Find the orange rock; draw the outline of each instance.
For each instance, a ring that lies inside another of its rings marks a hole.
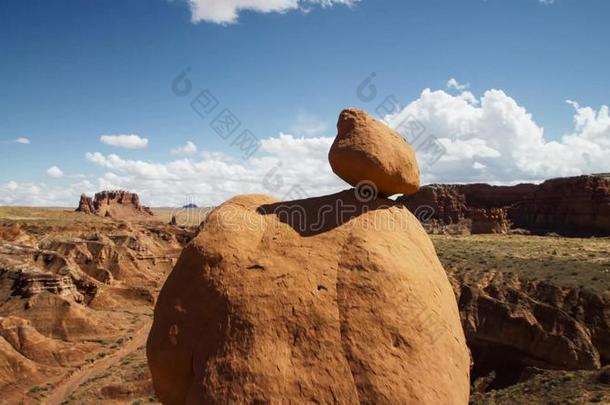
[[[454,295],[431,242],[419,223],[407,209],[391,200],[379,199],[363,202],[350,190],[333,195],[298,201],[279,203],[269,197],[257,195],[235,197],[210,213],[201,232],[184,251],[161,291],[155,310],[154,321],[147,343],[147,354],[156,393],[163,404],[290,403],[322,403],[467,404],[469,397],[469,357]]]
[[[366,112],[356,109],[347,109],[340,114],[338,125],[338,134],[330,150],[329,159],[332,170],[341,178],[351,185],[356,186],[361,182],[366,181],[374,183],[380,196],[388,196],[396,194],[410,195],[416,193],[420,184],[420,174],[415,154],[412,148],[400,135],[384,124],[370,117]]]
[[[152,216],[154,215],[150,208],[141,205],[139,196],[137,194],[121,190],[115,190],[113,191],[104,191],[97,193],[93,199],[84,194],[81,195],[77,212],[82,212],[88,214],[95,214],[99,216],[120,219],[129,219],[144,216]]]

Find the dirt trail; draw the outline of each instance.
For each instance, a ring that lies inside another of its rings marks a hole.
[[[127,344],[116,351],[90,365],[84,366],[75,371],[57,386],[52,392],[49,397],[45,399],[43,403],[47,405],[59,405],[74,391],[89,378],[100,373],[121,361],[123,358],[137,350],[140,346],[145,345],[148,334],[152,325],[152,321],[148,320]]]

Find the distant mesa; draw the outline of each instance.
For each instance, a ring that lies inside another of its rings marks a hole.
[[[424,226],[431,233],[449,233],[453,230],[475,233],[507,233],[511,227],[538,234],[555,233],[568,236],[610,236],[610,178],[603,174],[597,174],[547,180],[540,185],[532,184],[521,184],[513,186],[494,186],[486,184],[472,184],[458,185],[436,184],[424,186],[415,195],[399,197],[398,201],[404,204],[413,212],[417,212],[420,207],[428,207],[435,213],[425,221]]]
[[[155,215],[148,207],[141,205],[139,196],[137,194],[122,190],[114,190],[112,191],[103,191],[98,193],[92,198],[82,193],[77,210],[76,211],[88,214],[92,214],[104,217],[119,218],[144,217]]]
[[[198,205],[197,205],[193,203],[190,203],[185,205],[181,208],[186,209],[194,209],[199,208]]]

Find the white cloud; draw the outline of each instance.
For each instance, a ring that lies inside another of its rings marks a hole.
[[[210,22],[220,24],[229,24],[236,23],[240,12],[245,10],[263,13],[277,12],[282,13],[300,8],[305,11],[309,11],[309,6],[318,5],[324,7],[328,7],[336,5],[351,5],[360,0],[189,0],[192,21],[196,23],[202,21]]]
[[[185,145],[177,147],[173,149],[169,152],[173,155],[184,155],[188,156],[193,155],[197,152],[197,146],[191,141],[187,141]]]
[[[415,117],[425,128],[425,135],[435,135],[448,151],[435,165],[429,164],[425,150],[417,150],[423,183],[487,182],[497,184],[507,184],[522,181],[538,182],[549,178],[610,171],[610,110],[606,105],[596,109],[568,101],[573,108],[574,127],[568,133],[550,138],[524,107],[501,90],[488,90],[480,98],[466,91],[458,95],[427,89],[398,114],[386,117],[386,123],[394,125],[409,116]],[[281,133],[277,136],[263,139],[260,151],[247,162],[218,152],[175,158],[162,162],[127,159],[117,154],[87,153],[85,158],[92,166],[101,168],[103,173],[95,179],[83,179],[64,187],[12,182],[0,185],[0,204],[75,206],[82,192],[92,193],[104,189],[126,189],[139,193],[144,204],[155,206],[183,206],[188,200],[202,206],[218,204],[235,195],[247,193],[264,193],[280,198],[329,194],[350,187],[331,172],[327,156],[334,137],[301,137]],[[299,186],[304,194],[294,193],[294,186]]]
[[[470,87],[470,83],[463,84],[459,83],[455,78],[450,78],[452,79],[449,79],[446,85],[447,88],[451,90],[463,91],[469,88]]]
[[[56,166],[53,166],[46,170],[46,174],[51,177],[58,178],[63,176],[64,174],[62,170]]]
[[[143,138],[137,135],[132,134],[130,135],[102,135],[99,140],[104,144],[116,147],[128,149],[141,149],[146,148],[148,144],[148,138]]]
[[[30,139],[25,137],[19,137],[19,138],[8,140],[4,140],[0,141],[1,144],[16,144],[27,145],[31,143]]]
[[[97,191],[97,187],[92,187],[91,182],[83,181],[67,185],[57,186],[51,186],[44,183],[19,183],[12,181],[5,184],[0,184],[0,205],[44,206],[67,207],[76,207],[78,203],[80,194],[84,192],[90,195]]]
[[[423,147],[418,152],[424,182],[473,182],[510,183],[521,181],[541,181],[549,178],[609,171],[610,141],[610,120],[608,106],[603,106],[597,111],[589,107],[582,107],[576,103],[569,101],[575,110],[573,131],[554,140],[548,138],[542,127],[535,122],[531,114],[501,90],[488,90],[479,100],[467,91],[455,96],[442,91],[432,91],[426,88],[419,98],[411,103],[396,115],[386,117],[386,121],[392,126],[398,127],[407,117],[415,117],[425,128],[425,134],[414,143],[417,148],[426,136],[433,134],[448,151],[435,165],[430,165]],[[413,138],[402,131],[407,138]]]
[[[189,195],[200,205],[218,204],[235,195],[247,193],[266,193],[282,198],[289,193],[294,196],[293,187],[298,186],[307,195],[316,195],[329,193],[349,187],[333,175],[326,156],[334,138],[331,137],[307,138],[284,134],[262,140],[260,153],[246,161],[218,153],[207,153],[197,158],[184,158],[162,163],[125,159],[115,154],[106,155],[96,152],[86,154],[86,160],[107,170],[106,174],[98,179],[98,189],[113,188],[128,189],[140,193],[144,203],[156,206],[182,206]]]

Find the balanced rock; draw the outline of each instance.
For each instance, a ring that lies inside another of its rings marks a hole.
[[[329,159],[333,172],[352,186],[357,186],[365,182],[369,182],[375,185],[380,196],[388,196],[396,194],[410,195],[416,193],[420,185],[420,176],[415,154],[410,145],[396,132],[384,124],[370,117],[366,112],[356,109],[346,109],[340,115],[338,123],[338,134],[329,153]]]
[[[147,355],[157,396],[165,404],[365,403],[396,404],[467,404],[469,397],[469,357],[454,294],[430,240],[417,220],[403,205],[381,198],[364,201],[352,189],[334,195],[281,203],[260,194],[232,198],[209,214],[200,233],[185,249],[162,289],[155,309],[153,325],[147,343]]]

